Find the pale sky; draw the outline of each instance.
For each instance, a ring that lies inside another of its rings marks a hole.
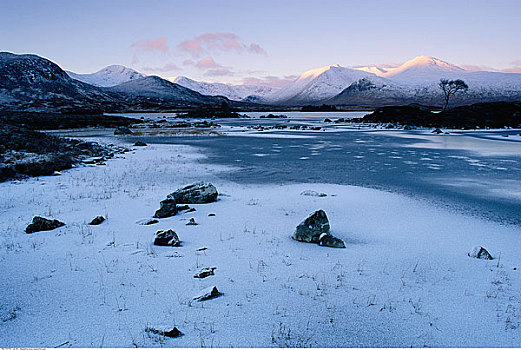
[[[166,78],[181,75],[200,80],[238,83],[267,81],[277,85],[309,69],[332,64],[347,66],[387,63],[400,63],[420,55],[433,56],[457,65],[485,67],[521,72],[521,26],[519,20],[521,13],[521,1],[429,1],[425,0],[361,1],[338,0],[332,1],[255,0],[231,1],[218,0],[202,1],[164,1],[72,0],[52,1],[0,0],[0,50],[18,53],[34,53],[50,59],[65,69],[81,73],[91,73],[111,64],[122,64],[147,74],[155,74]]]

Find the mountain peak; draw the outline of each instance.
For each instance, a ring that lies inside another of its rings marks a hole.
[[[127,67],[122,65],[110,65],[94,73],[86,74],[80,74],[68,71],[67,72],[68,75],[75,79],[95,86],[102,87],[108,87],[118,85],[125,82],[138,79],[145,77],[145,75],[138,72],[133,69]]]
[[[310,78],[314,78],[325,72],[334,68],[340,68],[342,67],[338,64],[332,64],[334,65],[329,65],[309,70],[301,74],[297,80],[307,79]]]

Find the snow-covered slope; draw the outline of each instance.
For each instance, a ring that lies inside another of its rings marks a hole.
[[[161,78],[157,76],[147,76],[142,78],[126,82],[112,87],[106,88],[106,90],[117,93],[122,93],[126,95],[160,99],[172,101],[199,103],[218,104],[226,99],[222,98],[203,95],[198,92]]]
[[[145,75],[134,70],[130,68],[120,65],[111,65],[100,70],[94,73],[86,74],[80,74],[68,71],[65,72],[71,77],[75,79],[95,86],[102,87],[108,87],[118,85],[122,83],[145,77]]]
[[[374,74],[343,67],[339,65],[329,65],[319,68],[310,70],[302,74],[291,84],[272,94],[266,96],[266,100],[273,103],[295,104],[310,103],[328,99],[336,95],[353,83],[363,78],[370,77],[376,77]]]
[[[196,81],[183,76],[179,76],[172,80],[175,83],[205,95],[216,96],[224,96],[230,99],[238,101],[242,100],[247,97],[253,95],[263,97],[272,94],[279,89],[265,86],[245,85],[232,85],[221,83],[212,83]]]
[[[397,67],[392,69],[389,69],[380,76],[399,81],[419,83],[424,83],[434,81],[439,81],[440,78],[444,76],[448,78],[454,77],[466,73],[464,69],[433,57],[425,56],[419,56],[409,61],[408,61]]]

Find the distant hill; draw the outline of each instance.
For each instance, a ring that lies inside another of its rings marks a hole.
[[[69,71],[65,71],[69,76],[75,79],[95,86],[102,87],[109,87],[121,84],[122,83],[142,78],[147,76],[130,68],[120,65],[111,65],[100,70],[94,73],[84,74],[80,74]]]

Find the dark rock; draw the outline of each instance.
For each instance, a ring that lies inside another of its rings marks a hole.
[[[431,133],[442,134],[443,132],[441,129],[437,128],[436,129],[431,132]]]
[[[65,223],[55,219],[52,220],[37,216],[35,216],[32,221],[32,223],[27,226],[25,230],[25,232],[29,234],[32,233],[42,231],[46,231],[53,230],[57,228],[65,225]]]
[[[193,184],[177,190],[168,196],[168,198],[173,199],[177,203],[194,204],[198,204],[216,202],[218,194],[216,187],[209,183],[198,182]]]
[[[157,210],[154,215],[154,218],[164,218],[176,215],[178,211],[177,205],[176,204],[176,200],[175,200],[171,198],[168,198],[160,202],[160,209]]]
[[[188,222],[187,221],[186,225],[198,225],[198,224],[195,220],[194,218],[190,218]]]
[[[161,230],[156,232],[156,236],[154,241],[154,245],[163,246],[178,246],[180,245],[180,241],[178,235],[172,230],[170,229],[165,231]]]
[[[331,119],[327,118],[325,118],[324,121],[326,123],[330,123],[333,121]]]
[[[201,291],[198,295],[193,298],[194,301],[203,301],[212,299],[220,296],[222,293],[218,291],[218,290],[216,286],[212,286],[205,289]]]
[[[138,141],[134,143],[134,146],[138,146],[143,147],[148,145],[146,143],[141,141]]]
[[[209,212],[208,217],[213,217],[217,215],[214,213],[210,213]]]
[[[150,327],[147,327],[145,330],[146,332],[166,337],[175,338],[182,336],[183,334],[177,327],[171,328]]]
[[[330,225],[326,213],[322,210],[316,211],[298,225],[292,237],[293,239],[297,241],[315,243],[319,243],[320,236],[324,233],[329,234],[330,230]]]
[[[114,134],[115,135],[126,135],[133,134],[133,133],[128,127],[124,126],[119,126],[115,129]]]
[[[328,247],[339,248],[345,248],[345,246],[344,242],[340,239],[328,234],[323,233],[319,238],[319,245]]]
[[[99,225],[105,221],[106,219],[102,216],[97,216],[88,224],[91,225]]]
[[[215,272],[216,267],[207,267],[202,269],[194,275],[194,278],[197,278],[202,279],[212,275],[215,275],[214,270]]]
[[[474,258],[488,260],[492,260],[494,259],[490,253],[484,248],[480,246],[475,246],[469,254],[468,252],[468,256]]]
[[[306,190],[300,193],[300,195],[306,196],[321,197],[325,197],[328,195],[324,193],[320,193],[312,190]]]
[[[145,219],[137,221],[137,224],[142,225],[150,225],[159,223],[159,220],[155,219]]]

